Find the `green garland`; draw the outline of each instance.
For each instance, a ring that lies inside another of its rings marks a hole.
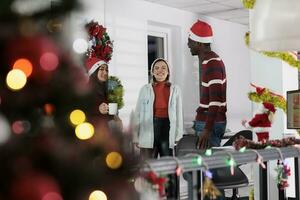
[[[253,9],[253,8],[255,4],[256,0],[242,0],[242,1],[244,8],[249,9]]]
[[[293,56],[286,52],[271,52],[263,51],[262,53],[267,56],[270,57],[278,58],[284,61],[289,64],[289,65],[298,69],[299,71],[300,69],[300,61],[295,59]]]
[[[118,105],[118,109],[121,109],[124,105],[123,97],[124,93],[124,90],[120,80],[117,77],[113,76],[109,76],[108,81],[108,101],[112,103],[117,103]]]
[[[286,113],[286,101],[283,97],[274,95],[270,93],[269,89],[265,88],[265,91],[261,94],[256,93],[258,92],[250,92],[248,93],[248,97],[251,101],[259,103],[265,102],[269,102],[273,104],[276,108],[280,108],[281,109]],[[300,130],[297,130],[298,135],[300,135]]]
[[[277,58],[282,60],[283,61],[287,63],[291,66],[297,68],[299,71],[300,69],[300,60],[295,59],[292,55],[287,52],[277,52],[261,51],[260,53],[269,57]],[[248,32],[246,32],[245,37],[245,43],[249,48],[250,40],[250,33]]]
[[[260,95],[256,92],[250,92],[248,93],[248,97],[251,101],[259,103],[263,102],[267,102],[271,103],[276,107],[282,109],[285,113],[286,111],[286,101],[283,97],[272,95],[268,89],[266,88],[264,92],[261,94]]]

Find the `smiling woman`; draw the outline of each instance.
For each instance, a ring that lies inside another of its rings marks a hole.
[[[176,142],[180,140],[183,134],[183,119],[182,108],[181,91],[179,87],[169,82],[169,66],[167,61],[161,58],[157,58],[151,65],[152,83],[144,85],[140,91],[135,111],[133,132],[135,145],[140,149],[141,156],[143,160],[146,159],[155,158],[165,156],[173,156],[173,149]],[[167,196],[171,198],[176,198],[175,178],[171,176],[168,183]]]
[[[158,58],[160,59],[157,59],[153,62],[151,71],[153,75],[153,81],[155,82],[159,82],[168,81],[169,79],[169,71],[168,62],[167,64],[166,60],[162,59]]]

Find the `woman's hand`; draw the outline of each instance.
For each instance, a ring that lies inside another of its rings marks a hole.
[[[102,115],[103,114],[108,114],[108,104],[104,103],[102,103],[101,105],[100,103],[99,110]]]

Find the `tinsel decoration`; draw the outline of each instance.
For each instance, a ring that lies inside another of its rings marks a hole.
[[[204,181],[203,188],[203,196],[213,200],[215,199],[219,199],[217,198],[223,195],[221,193],[218,189],[214,184],[212,180],[208,177],[206,176]]]
[[[256,0],[242,0],[242,1],[244,8],[249,9],[253,9],[255,4]]]
[[[144,178],[154,187],[154,189],[158,190],[159,194],[160,197],[164,197],[165,195],[165,183],[167,182],[167,178],[158,176],[154,171],[149,171],[148,173],[144,174]]]
[[[263,149],[269,146],[272,147],[284,147],[300,144],[300,139],[296,139],[295,137],[290,137],[281,139],[273,140],[269,140],[265,142],[255,142],[251,140],[245,139],[244,137],[240,136],[239,138],[234,141],[233,146],[234,146],[236,150],[240,150],[241,148],[245,147],[248,149]]]
[[[213,176],[212,172],[209,170],[207,165],[205,164],[207,163],[203,163],[203,166],[204,164],[206,170],[205,171],[204,175],[205,177],[203,185],[202,192],[204,198],[206,197],[213,200],[215,199],[219,199],[217,198],[222,196],[222,195],[220,191],[218,189],[214,184],[212,180]],[[201,190],[200,191],[201,193]]]
[[[118,105],[118,109],[121,109],[124,105],[123,97],[124,91],[123,87],[120,80],[117,77],[113,76],[109,76],[108,81],[108,101],[112,103],[117,103]]]
[[[278,186],[280,190],[283,190],[289,186],[288,181],[288,176],[292,175],[291,174],[291,170],[287,163],[287,162],[278,161],[277,166],[275,170],[277,172],[277,176],[276,178]]]
[[[300,60],[297,59],[297,57],[289,52],[278,52],[264,51],[259,52],[266,56],[280,59],[288,64],[293,67],[298,68],[296,69],[300,70]],[[250,32],[246,32],[244,38],[246,46],[248,46],[249,48],[250,42]]]
[[[254,188],[251,188],[249,194],[249,200],[254,200]]]
[[[248,98],[252,101],[259,103],[268,102],[272,104],[276,107],[282,109],[285,113],[286,111],[286,102],[285,98],[280,95],[274,93],[270,91],[270,89],[257,86],[253,84],[250,85],[256,89],[256,91],[254,92],[249,92],[248,94]]]
[[[263,51],[262,53],[267,56],[270,57],[281,59],[283,61],[287,63],[291,66],[297,68],[299,71],[300,69],[300,61],[296,58],[291,53],[287,52],[273,52]]]

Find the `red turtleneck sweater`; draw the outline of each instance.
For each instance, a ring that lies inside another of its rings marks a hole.
[[[154,93],[155,93],[154,108],[154,117],[167,118],[168,118],[168,105],[170,93],[170,85],[169,85],[164,82],[158,82],[153,85]]]

